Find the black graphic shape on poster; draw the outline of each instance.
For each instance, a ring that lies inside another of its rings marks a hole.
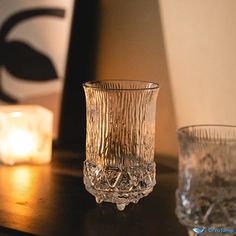
[[[13,75],[18,79],[26,80],[31,81],[46,81],[56,79],[58,76],[55,68],[50,58],[46,55],[33,48],[33,47],[25,42],[17,40],[18,41],[9,41],[6,39],[8,34],[17,24],[34,17],[45,16],[50,16],[64,18],[65,14],[65,10],[60,8],[39,8],[35,9],[32,9],[19,12],[9,17],[3,24],[0,30],[0,73],[2,65]],[[4,101],[8,103],[17,103],[17,99],[12,97],[5,92],[4,92],[1,80],[1,72],[0,75],[0,100]]]

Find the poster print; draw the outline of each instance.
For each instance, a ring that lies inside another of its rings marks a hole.
[[[68,45],[73,7],[73,0],[43,0],[39,1],[25,0],[18,1],[14,0],[1,0],[0,5],[0,105],[5,104],[38,104],[46,107],[54,112],[54,137],[56,137],[60,110],[60,105],[67,55]]]

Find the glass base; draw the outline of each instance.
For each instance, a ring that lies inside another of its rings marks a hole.
[[[118,210],[124,210],[126,205],[127,205],[131,202],[136,203],[142,198],[146,196],[151,192],[156,183],[155,176],[156,171],[155,162],[152,162],[145,165],[143,164],[138,166],[126,167],[121,168],[108,166],[101,168],[85,160],[84,165],[84,183],[87,191],[94,195],[98,204],[104,201],[114,203],[117,205]]]
[[[193,192],[182,192],[177,188],[176,195],[176,201],[177,205],[176,210],[176,214],[180,222],[184,225],[190,226],[191,225],[201,225],[206,226],[208,225],[216,227],[225,227],[229,226],[236,227],[236,202],[235,191],[232,187],[230,188],[226,187],[217,189],[215,192],[207,185],[200,188],[200,190]],[[208,191],[212,190],[209,194],[202,194]],[[229,191],[225,191],[226,188]],[[207,190],[203,188],[207,188]]]

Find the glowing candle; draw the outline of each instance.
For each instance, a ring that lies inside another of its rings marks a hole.
[[[51,161],[52,137],[52,112],[44,108],[39,106],[23,105],[18,105],[16,106],[0,106],[0,161],[5,164],[12,165],[16,163],[31,163],[40,164],[47,163]]]

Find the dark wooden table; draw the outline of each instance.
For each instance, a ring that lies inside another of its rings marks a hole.
[[[175,208],[175,191],[177,183],[177,172],[174,164],[170,160],[168,164],[165,158],[158,158],[157,177],[157,184],[153,192],[147,197],[140,200],[138,204],[130,204],[125,210],[121,212],[117,210],[114,204],[104,203],[98,205],[90,194],[86,192],[83,184],[81,162],[78,158],[67,158],[67,153],[60,154],[65,158],[58,158],[56,154],[52,165],[36,166],[29,166],[23,165],[11,167],[3,166],[0,167],[0,235],[43,235],[47,236],[60,235],[110,236],[133,235],[138,236],[151,235],[159,236],[187,236],[186,228],[179,224],[174,212]]]

